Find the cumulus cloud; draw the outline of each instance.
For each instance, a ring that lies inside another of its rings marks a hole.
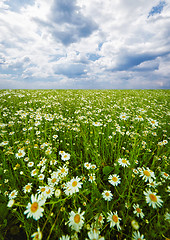
[[[86,88],[169,88],[169,84],[168,80],[170,72],[168,67],[170,63],[170,2],[157,0],[151,1],[140,0],[136,1],[132,0],[117,0],[113,1],[107,0],[71,0],[34,0],[28,1],[14,0],[2,0],[0,4],[1,13],[0,18],[0,85],[3,89],[6,81],[6,87],[10,86],[13,87],[20,82],[19,86],[25,88],[45,88],[48,86],[55,88]]]

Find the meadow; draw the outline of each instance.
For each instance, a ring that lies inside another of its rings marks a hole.
[[[0,240],[26,240],[30,239],[39,240],[90,240],[153,240],[168,240],[170,236],[168,231],[170,220],[169,199],[170,191],[169,182],[170,178],[169,171],[169,110],[170,90],[0,90],[0,184]]]

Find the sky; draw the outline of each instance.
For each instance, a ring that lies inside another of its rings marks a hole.
[[[77,0],[0,0],[0,89],[170,89],[170,0]]]

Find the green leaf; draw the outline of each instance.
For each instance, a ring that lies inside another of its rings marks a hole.
[[[103,169],[103,174],[108,175],[112,172],[114,168],[109,166],[105,166]]]

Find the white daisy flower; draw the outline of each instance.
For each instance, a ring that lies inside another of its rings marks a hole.
[[[110,190],[107,190],[103,191],[102,195],[105,200],[107,201],[111,201],[111,200],[113,196],[113,195]]]
[[[151,171],[147,166],[147,168],[146,170],[143,166],[141,173],[140,171],[140,177],[142,177],[142,178],[146,183],[147,181],[152,182],[153,180],[154,178],[155,180],[155,176],[153,171]]]
[[[95,174],[93,173],[94,174],[89,174],[89,180],[91,183],[95,181]]]
[[[83,183],[79,181],[81,180],[80,178],[76,176],[76,178],[72,178],[69,182],[66,183],[65,190],[65,194],[68,195],[72,195],[74,193],[79,192],[79,188],[81,188]]]
[[[103,226],[104,220],[105,219],[102,213],[98,214],[95,216],[95,218],[97,225],[101,226],[102,224]]]
[[[25,193],[30,192],[32,187],[32,183],[29,183],[23,187],[24,194]]]
[[[10,200],[16,198],[18,193],[18,191],[17,190],[13,190],[9,195],[10,196],[8,196]]]
[[[140,209],[139,204],[133,204],[134,211],[132,212],[137,215],[138,218],[140,216],[142,219],[144,216],[144,212],[143,214],[141,207]]]
[[[169,179],[169,174],[165,172],[161,172],[161,176],[166,179]]]
[[[126,158],[120,158],[119,157],[118,162],[121,166],[126,167],[131,164],[129,162]]]
[[[79,208],[77,213],[76,213],[73,211],[72,210],[70,214],[69,212],[70,217],[69,218],[68,225],[73,229],[71,230],[76,230],[74,231],[79,232],[81,229],[84,223],[84,216],[83,216],[85,212],[80,213],[81,209],[82,208]]]
[[[8,202],[7,207],[12,207],[14,205],[15,201],[14,199],[10,199]]]
[[[68,153],[64,153],[66,154],[61,155],[61,159],[64,161],[68,161],[70,158],[70,154]]]
[[[32,217],[36,220],[40,219],[43,215],[44,209],[40,206],[44,205],[45,201],[44,200],[40,200],[40,196],[38,196],[38,198],[36,193],[34,197],[33,193],[31,196],[31,203],[29,202],[26,208],[28,209],[24,211],[24,214],[27,214],[27,218]]]
[[[110,222],[110,228],[114,227],[116,224],[117,229],[120,230],[121,229],[120,224],[120,220],[122,219],[118,217],[117,211],[113,213],[112,212],[108,213],[107,221]]]
[[[104,237],[102,237],[98,234],[100,234],[100,231],[96,229],[90,229],[92,230],[88,232],[88,236],[90,240],[104,240]]]
[[[132,240],[145,240],[144,237],[143,233],[142,236],[139,231],[135,231],[137,232],[134,232],[132,236]]]
[[[120,184],[121,180],[120,182],[121,178],[118,177],[120,176],[116,174],[112,174],[114,175],[110,175],[108,178],[109,180],[110,181],[108,182],[114,186],[118,186],[116,185]]]
[[[64,234],[63,236],[58,239],[61,240],[70,240],[70,238],[67,234],[66,237]]]
[[[84,167],[89,170],[90,168],[91,170],[91,163],[87,162],[85,164],[84,162]]]
[[[42,238],[42,231],[41,233],[39,226],[37,229],[37,232],[34,233],[30,236],[34,239],[32,240],[41,240]]]
[[[161,207],[163,202],[163,200],[161,200],[161,197],[156,195],[157,194],[156,192],[152,192],[149,190],[145,191],[147,192],[144,191],[144,195],[146,196],[145,199],[146,197],[146,202],[150,205],[148,206],[152,206],[154,208]]]

